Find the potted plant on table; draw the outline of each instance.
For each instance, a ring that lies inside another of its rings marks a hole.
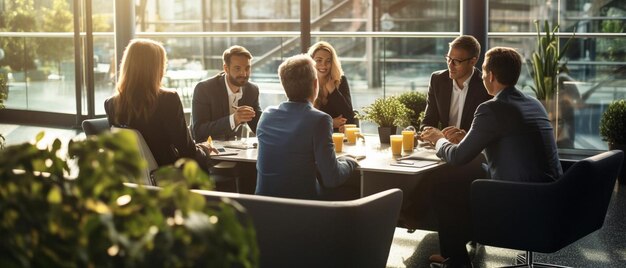
[[[409,109],[408,120],[409,118],[409,124],[417,129],[420,125],[424,117],[424,112],[426,107],[427,101],[427,95],[416,91],[409,92],[405,92],[398,96],[399,101],[404,104],[405,107]]]
[[[600,134],[604,140],[608,142],[609,150],[621,150],[626,152],[626,100],[622,99],[611,103],[603,114],[600,121]],[[623,164],[622,162],[622,168],[618,180],[620,184],[626,184],[626,158]]]
[[[41,143],[43,133],[38,134],[35,144],[23,144],[11,146],[0,152],[0,257],[0,263],[7,267],[252,267],[258,266],[258,254],[254,231],[250,222],[240,221],[237,207],[225,202],[210,205],[202,196],[190,192],[188,188],[192,185],[210,189],[211,182],[194,161],[180,160],[175,166],[159,170],[161,191],[147,189],[143,186],[129,187],[123,183],[137,181],[146,162],[140,157],[132,132],[120,131],[89,138],[83,141],[72,141],[67,146],[69,161],[60,157],[61,142],[57,139],[49,147]],[[72,178],[67,174],[75,174]]]
[[[377,98],[372,104],[363,108],[363,113],[358,115],[359,119],[373,122],[377,124],[380,143],[390,143],[390,134],[395,134],[397,130],[397,126],[405,126],[408,122],[408,115],[410,114],[410,110],[396,97],[381,98]]]

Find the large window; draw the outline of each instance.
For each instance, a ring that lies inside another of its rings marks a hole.
[[[337,50],[352,91],[354,106],[358,111],[378,98],[410,91],[427,92],[430,73],[447,67],[442,57],[448,51],[448,43],[461,32],[461,1],[451,0],[306,0],[135,0],[135,36],[160,40],[165,46],[169,56],[168,69],[162,85],[178,90],[185,108],[189,112],[194,85],[222,70],[221,53],[228,47],[235,44],[246,46],[254,54],[252,80],[260,86],[262,108],[276,104],[285,99],[275,71],[284,58],[305,51],[301,44],[312,44],[321,40],[330,42]],[[484,47],[513,46],[528,59],[534,49],[536,40],[535,20],[546,20],[553,24],[560,24],[561,45],[575,32],[574,38],[564,58],[570,72],[563,75],[563,87],[568,89],[560,97],[568,97],[563,107],[569,110],[561,113],[567,125],[559,124],[566,136],[560,137],[559,149],[607,149],[598,132],[598,124],[601,114],[612,100],[624,98],[626,94],[626,8],[620,0],[547,0],[490,0],[488,4],[488,43]],[[87,72],[93,72],[94,86],[91,90],[84,82],[80,92],[81,115],[87,114],[86,96],[93,89],[96,114],[103,114],[103,100],[114,93],[115,55],[113,24],[115,15],[113,1],[92,0],[93,52],[93,70],[75,70],[75,49],[81,49],[80,66],[85,66],[85,9],[81,6],[80,19],[81,25],[80,48],[73,48],[73,0],[32,1],[20,0],[3,3],[0,45],[5,55],[0,62],[0,74],[10,78],[9,109],[76,114],[76,78],[84,78]],[[529,89],[532,82],[529,72],[524,71],[518,85],[527,95],[535,94]],[[310,32],[301,33],[301,12],[309,8]],[[18,26],[7,10],[18,10],[27,17]],[[365,132],[376,132],[374,127],[363,121]],[[302,42],[301,36],[310,37],[309,42]]]

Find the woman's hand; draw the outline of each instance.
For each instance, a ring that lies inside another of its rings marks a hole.
[[[347,121],[347,119],[342,116],[344,115],[340,115],[334,118],[333,119],[333,128],[337,128],[341,131],[339,132],[344,132],[341,129],[343,126]]]

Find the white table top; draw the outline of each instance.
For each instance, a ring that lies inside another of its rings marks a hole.
[[[338,157],[346,154],[357,155],[365,155],[366,157],[359,161],[360,170],[366,172],[376,172],[406,174],[418,174],[441,166],[446,163],[442,161],[435,162],[426,160],[406,160],[410,162],[414,162],[416,166],[427,164],[423,167],[395,166],[391,163],[396,163],[399,156],[392,156],[389,144],[385,144],[381,145],[378,140],[378,136],[366,136],[365,144],[359,141],[355,144],[349,144],[344,142],[343,148],[343,152],[337,153]],[[242,149],[228,148],[232,146],[240,146],[244,144],[240,141],[214,141],[214,145],[218,147],[221,146],[225,147],[227,153],[237,153],[234,155],[212,155],[211,158],[217,160],[241,162],[256,162],[258,154],[257,148],[252,146],[257,142],[256,138],[250,138],[247,143],[250,149]],[[414,149],[434,154],[434,150],[420,147]],[[409,152],[403,152],[403,157],[411,153]]]

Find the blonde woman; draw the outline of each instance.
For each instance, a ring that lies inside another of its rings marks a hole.
[[[319,86],[319,91],[317,99],[314,104],[316,108],[330,115],[333,119],[333,129],[343,132],[343,124],[354,124],[354,113],[351,99],[350,90],[347,79],[344,74],[336,52],[334,48],[329,43],[324,41],[320,41],[309,48],[308,53],[314,60],[318,78]]]
[[[110,124],[114,126],[132,128],[137,130],[141,133],[159,166],[171,164],[181,157],[196,159],[200,165],[206,168],[208,155],[216,150],[203,144],[195,144],[189,133],[186,125],[181,102],[177,92],[161,89],[161,81],[164,75],[167,60],[165,50],[161,44],[155,41],[147,39],[133,39],[125,49],[121,64],[121,70],[116,89],[116,94],[105,101],[104,106]]]

